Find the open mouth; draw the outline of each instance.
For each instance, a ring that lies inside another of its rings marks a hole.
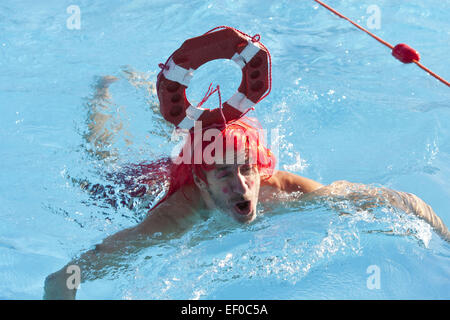
[[[251,211],[251,201],[239,201],[241,202],[237,202],[234,207],[238,214],[243,215],[248,215]]]

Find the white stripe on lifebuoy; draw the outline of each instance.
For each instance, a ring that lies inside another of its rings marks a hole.
[[[231,59],[233,61],[242,69],[245,66],[246,62],[245,60],[244,62],[244,58],[240,55],[241,54],[235,53]]]
[[[194,127],[195,122],[196,121],[187,117],[186,117],[178,124],[177,128],[178,127],[182,129],[188,130]]]
[[[231,59],[232,60],[239,65],[241,69],[256,55],[260,49],[256,44],[249,40],[247,45],[241,53],[235,53]]]
[[[192,106],[191,104],[186,110],[186,116],[192,119],[197,120],[201,115],[205,109]]]
[[[227,101],[227,103],[236,109],[243,113],[247,111],[247,110],[255,105],[255,103],[247,98],[244,94],[238,91]]]
[[[195,123],[204,111],[205,109],[195,107],[191,105],[186,109],[186,115],[184,119],[182,120],[178,126],[179,127],[183,129],[189,129],[193,127]]]
[[[189,70],[181,67],[176,64],[175,63],[172,58],[170,58],[166,65],[167,69],[163,69],[163,73],[166,79],[180,83],[181,85],[188,86],[189,83],[193,76],[193,73],[194,69],[190,68]]]

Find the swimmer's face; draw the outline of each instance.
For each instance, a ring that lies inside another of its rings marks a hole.
[[[204,188],[216,208],[228,214],[238,221],[244,223],[252,221],[256,216],[256,208],[258,200],[260,185],[260,174],[256,164],[250,164],[248,163],[240,164],[236,160],[234,164],[216,164],[214,169],[205,172],[208,183]]]

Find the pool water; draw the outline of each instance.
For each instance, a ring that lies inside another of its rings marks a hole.
[[[311,1],[95,1],[5,1],[0,4],[0,146],[1,158],[0,181],[0,299],[42,299],[45,277],[62,267],[74,257],[113,233],[136,224],[145,217],[146,210],[112,207],[81,189],[72,179],[80,179],[95,183],[108,184],[105,173],[119,172],[125,164],[157,159],[170,153],[176,143],[171,137],[172,127],[160,119],[153,87],[161,63],[188,38],[197,36],[219,25],[233,26],[249,34],[258,34],[271,53],[273,85],[271,94],[251,112],[269,132],[278,131],[278,167],[327,184],[341,179],[414,193],[432,206],[446,225],[450,225],[450,94],[448,88],[413,65],[404,65],[390,56],[389,50],[365,34]],[[110,271],[105,279],[83,283],[77,297],[81,299],[450,299],[450,247],[423,221],[391,208],[381,207],[371,212],[360,211],[344,200],[314,204],[280,205],[245,227],[225,222],[218,213],[181,237],[166,241],[155,238],[155,245],[128,259],[126,263]],[[445,78],[450,78],[450,66],[447,62],[450,36],[450,2],[436,1],[328,0],[329,4],[366,27],[371,14],[366,10],[376,4],[380,10],[380,29],[370,30],[393,44],[405,42],[420,52],[423,64]],[[91,147],[83,138],[87,125],[88,104],[99,76],[114,75],[119,80],[111,85],[110,115],[121,127],[109,148],[118,152],[115,161],[102,162],[87,151]],[[210,82],[220,85],[224,101],[231,96],[241,80],[238,67],[226,61],[214,61],[197,70],[187,97],[193,101],[201,100]],[[80,9],[80,29],[69,29],[67,21],[74,13],[66,11],[71,4]],[[211,108],[217,106],[217,96],[212,96],[207,102]],[[350,215],[338,215],[343,209]]]

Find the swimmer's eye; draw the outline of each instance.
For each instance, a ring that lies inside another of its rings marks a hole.
[[[245,165],[241,167],[240,170],[242,174],[248,174],[252,172],[253,168],[253,166],[249,165]]]
[[[217,178],[221,179],[222,178],[228,177],[230,174],[230,172],[226,171],[220,171],[222,172],[218,173]]]

